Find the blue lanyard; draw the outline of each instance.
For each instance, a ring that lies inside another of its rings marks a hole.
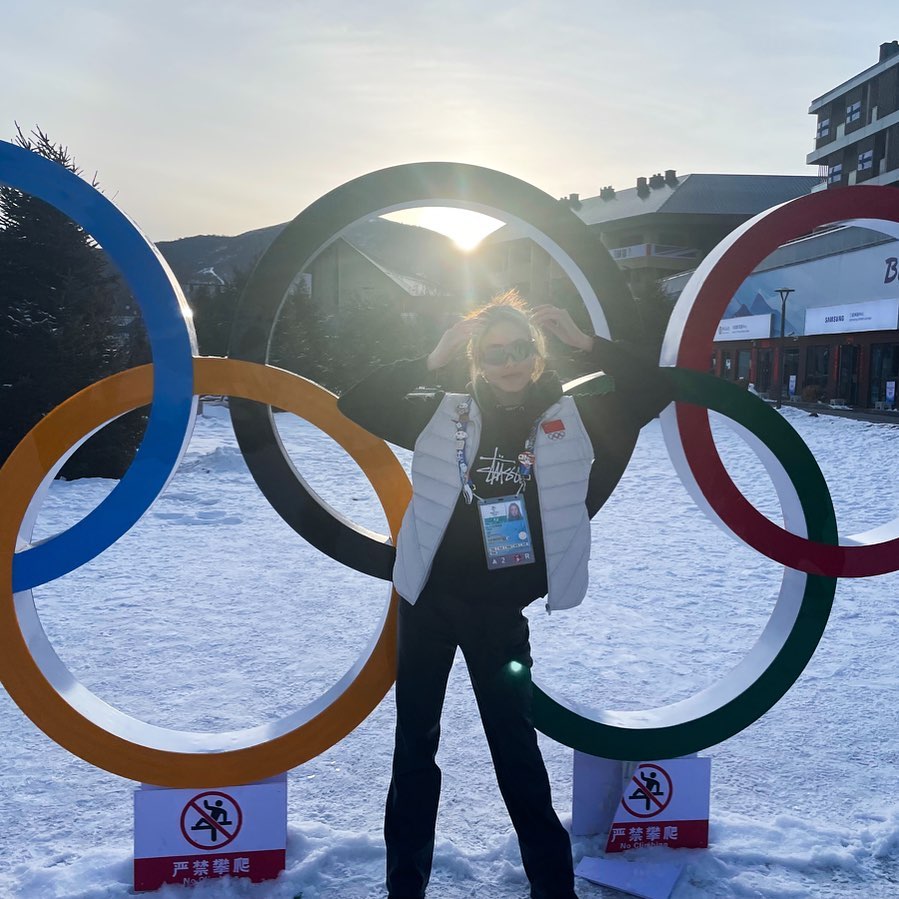
[[[456,442],[456,457],[459,470],[463,496],[467,504],[471,504],[476,494],[476,488],[470,474],[470,468],[465,453],[465,447],[468,436],[468,425],[470,421],[470,407],[473,399],[469,396],[456,406],[457,417],[454,421],[456,428],[455,436]],[[523,494],[528,481],[532,478],[535,461],[534,448],[538,426],[543,416],[541,415],[535,419],[525,443],[523,452],[518,455],[520,482],[517,495]]]

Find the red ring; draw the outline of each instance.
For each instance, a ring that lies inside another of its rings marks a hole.
[[[813,193],[767,211],[750,220],[719,245],[723,248],[700,283],[684,324],[675,364],[700,371],[707,370],[709,348],[730,299],[759,263],[785,242],[809,233],[819,225],[855,219],[871,219],[899,223],[899,195],[893,187],[855,186],[844,189],[832,189]],[[677,421],[684,452],[696,482],[715,512],[741,540],[777,562],[808,573],[837,577],[864,577],[899,570],[899,537],[870,545],[834,546],[807,540],[783,529],[766,518],[743,496],[724,467],[714,443],[706,409],[677,404]]]

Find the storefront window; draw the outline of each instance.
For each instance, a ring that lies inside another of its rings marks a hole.
[[[736,376],[739,381],[749,381],[751,362],[751,351],[747,349],[745,350],[739,350],[737,354],[737,369]]]
[[[766,349],[758,351],[758,370],[756,374],[756,389],[761,393],[767,393],[771,385],[771,351]]]
[[[795,379],[798,373],[799,361],[799,349],[786,349],[783,354],[782,390],[784,396],[792,395],[789,388],[791,376]]]
[[[843,345],[838,348],[838,359],[837,374],[836,397],[851,405],[856,405],[858,400],[858,376],[859,348],[855,345]]]
[[[815,388],[818,392],[818,398],[823,398],[826,391],[828,377],[829,345],[818,345],[806,348],[806,358],[804,388]]]
[[[873,344],[871,348],[870,383],[870,406],[875,407],[879,402],[893,408],[896,407],[895,391],[899,380],[899,344]],[[893,393],[893,399],[889,400],[887,396],[888,392]]]

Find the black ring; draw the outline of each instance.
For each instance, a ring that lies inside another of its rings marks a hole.
[[[304,210],[283,230],[256,265],[240,299],[233,324],[229,356],[253,362],[267,363],[270,341],[284,297],[297,275],[306,269],[315,256],[355,222],[401,207],[450,205],[518,219],[556,244],[573,262],[597,296],[613,339],[639,340],[641,331],[635,305],[621,271],[601,242],[567,206],[532,185],[500,172],[467,164],[433,162],[402,165],[370,173],[334,189]],[[335,560],[361,572],[391,581],[395,550],[386,536],[373,535],[333,509],[314,493],[294,467],[279,439],[270,408],[239,398],[230,399],[231,418],[240,449],[259,488],[285,522],[311,544]]]

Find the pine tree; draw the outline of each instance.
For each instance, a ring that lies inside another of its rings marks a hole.
[[[86,385],[146,358],[146,346],[135,306],[120,279],[92,238],[68,217],[40,199],[6,186],[0,188],[0,409],[0,461],[4,460],[29,429],[54,407]],[[120,477],[126,468],[141,436],[143,424],[138,414],[105,429],[79,450],[63,471],[64,476]],[[63,166],[78,175],[82,174],[66,146],[54,143],[39,127],[26,136],[18,126],[14,143]]]
[[[344,345],[338,332],[336,317],[312,299],[307,281],[300,276],[288,291],[272,335],[270,350],[270,364],[295,372],[333,391],[340,390],[343,363],[342,354]]]

